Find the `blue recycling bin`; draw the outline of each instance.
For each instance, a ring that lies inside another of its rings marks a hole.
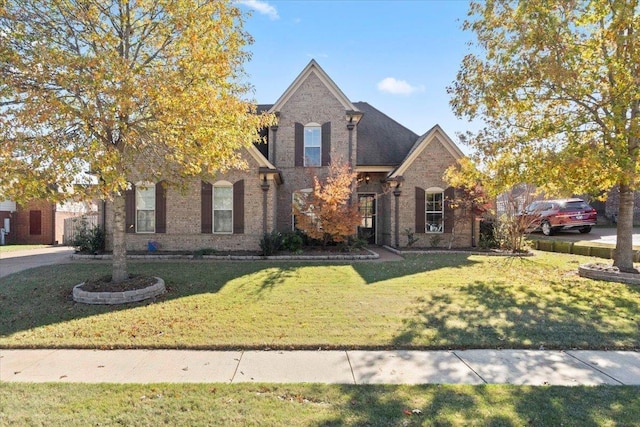
[[[156,252],[158,249],[158,242],[151,240],[149,240],[148,243],[148,251],[151,252]]]

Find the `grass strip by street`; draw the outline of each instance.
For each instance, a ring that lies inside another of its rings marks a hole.
[[[110,384],[39,384],[3,383],[0,389],[0,425],[59,426],[116,425],[154,426],[158,425],[221,426],[253,426],[276,425],[299,426],[359,425],[374,426],[561,426],[637,426],[640,419],[640,388],[627,386],[563,387],[424,385],[426,386],[356,385],[183,384],[116,385]]]
[[[43,267],[0,278],[0,348],[76,348],[287,349],[369,349],[390,348],[413,349],[464,349],[468,348],[633,349],[640,347],[640,289],[635,286],[584,279],[577,275],[577,266],[594,259],[575,255],[537,252],[533,258],[508,258],[459,254],[433,254],[409,256],[402,262],[240,262],[194,261],[130,262],[131,273],[161,276],[165,281],[168,293],[154,301],[115,306],[94,306],[75,303],[71,298],[72,287],[82,281],[108,274],[110,263],[86,262]]]

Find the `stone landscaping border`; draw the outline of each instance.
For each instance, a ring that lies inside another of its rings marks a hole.
[[[499,256],[505,256],[526,257],[535,255],[531,252],[521,253],[515,253],[503,251],[484,251],[445,249],[412,250],[400,250],[383,244],[384,248],[400,256],[410,254],[459,254],[476,255]]]
[[[370,254],[338,254],[316,255],[297,255],[293,254],[287,255],[259,256],[261,255],[206,255],[195,257],[194,255],[178,254],[159,254],[137,255],[127,255],[127,259],[160,260],[223,260],[244,261],[267,260],[305,260],[309,261],[318,260],[372,260],[380,258],[379,254],[366,248],[363,248]],[[111,260],[113,256],[108,254],[96,255],[73,254],[71,258],[75,260]]]
[[[136,302],[156,297],[166,292],[165,281],[159,277],[155,277],[157,283],[142,289],[119,292],[91,292],[80,289],[84,282],[73,287],[73,300],[80,303],[110,305],[122,304]]]
[[[640,285],[640,274],[637,274],[620,272],[616,267],[604,266],[600,264],[584,264],[579,266],[579,275],[582,277],[598,280],[615,282],[633,285]]]

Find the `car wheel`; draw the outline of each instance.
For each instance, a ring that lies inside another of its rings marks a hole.
[[[553,234],[553,229],[548,221],[544,221],[543,223],[542,221],[541,228],[542,232],[545,236],[549,236]]]
[[[580,233],[585,234],[590,232],[592,228],[591,226],[583,226],[585,227],[581,227],[579,230]]]

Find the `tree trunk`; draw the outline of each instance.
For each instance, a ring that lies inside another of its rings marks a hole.
[[[618,267],[620,271],[629,272],[638,272],[634,269],[633,262],[633,245],[632,241],[634,208],[634,193],[628,185],[619,185],[619,209],[617,221],[617,240],[614,258],[614,266]]]
[[[125,210],[125,198],[124,193],[120,195],[116,195],[113,200],[113,227],[112,231],[113,245],[112,278],[112,282],[117,283],[121,282],[129,278],[127,266],[126,251],[126,241],[125,243],[126,234],[125,225],[126,227]]]

